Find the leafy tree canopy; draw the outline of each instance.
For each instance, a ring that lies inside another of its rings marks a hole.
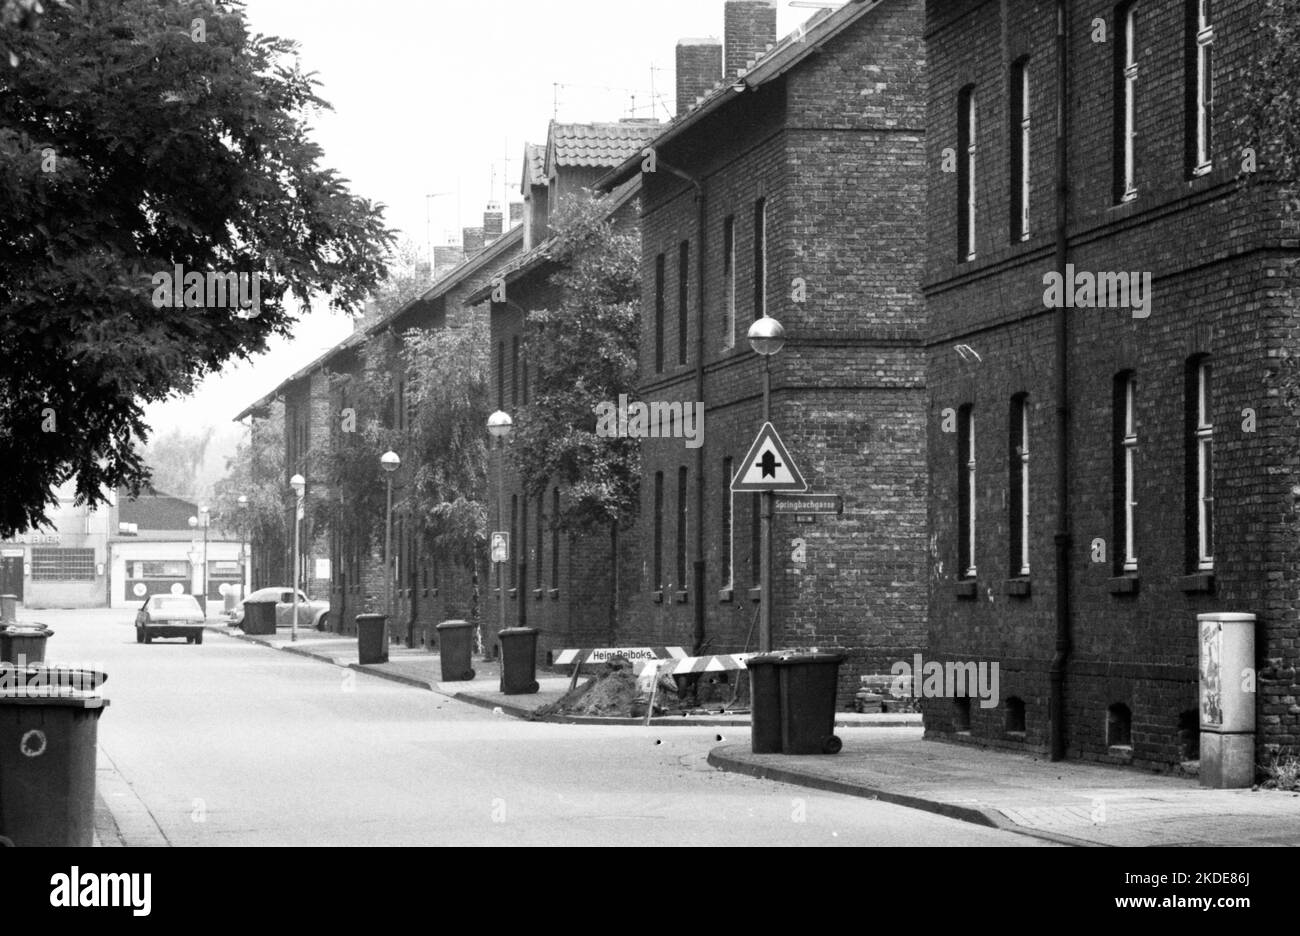
[[[536,369],[529,403],[518,413],[512,449],[523,483],[530,496],[540,496],[548,483],[564,485],[567,495],[557,523],[564,529],[591,532],[631,520],[637,514],[640,468],[639,440],[597,437],[595,408],[598,403],[614,402],[636,384],[638,338],[640,334],[639,237],[635,230],[620,229],[609,216],[608,200],[577,199],[559,212],[554,222],[554,236],[546,247],[548,258],[558,269],[549,278],[563,296],[556,307],[527,313],[527,351]]]
[[[44,523],[56,486],[75,476],[79,501],[97,505],[116,486],[137,493],[149,474],[136,443],[148,437],[142,407],[176,392],[185,394],[206,374],[265,349],[268,336],[288,333],[296,315],[286,307],[291,295],[302,309],[313,295],[329,294],[332,306],[353,312],[381,280],[391,235],[381,222],[381,207],[351,194],[308,136],[307,117],[327,104],[316,95],[316,79],[298,69],[293,41],[250,33],[240,4],[231,0],[140,0],[48,6],[18,0],[0,0],[0,253],[0,463],[6,465],[0,495],[0,536]],[[260,293],[258,307],[242,310],[233,300],[158,307],[156,274],[172,274],[178,264],[184,273],[256,275]]]

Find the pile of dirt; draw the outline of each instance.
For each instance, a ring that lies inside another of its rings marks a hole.
[[[597,675],[588,679],[557,701],[541,707],[534,712],[534,717],[543,717],[556,714],[613,717],[634,717],[644,714],[644,698],[638,707],[637,700],[642,695],[631,663],[621,656],[608,661]],[[670,677],[661,676],[656,708],[661,708],[676,688]]]

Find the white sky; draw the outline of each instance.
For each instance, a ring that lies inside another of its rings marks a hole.
[[[653,116],[669,120],[675,107],[674,60],[676,41],[682,37],[723,36],[723,0],[389,0],[382,3],[348,0],[247,0],[246,12],[255,30],[299,41],[304,70],[318,72],[321,96],[335,108],[313,121],[326,164],[339,171],[355,194],[386,204],[386,223],[424,245],[427,211],[432,244],[448,243],[447,233],[480,224],[486,200],[517,197],[524,142],[544,143],[557,96],[560,121],[609,121],[628,116],[651,117],[651,81],[655,89]],[[292,341],[275,341],[267,354],[210,377],[192,397],[153,405],[146,413],[157,435],[177,425],[191,432],[207,424],[225,428],[236,414],[351,332],[350,319],[316,311],[301,320]],[[778,36],[788,34],[815,12],[778,0]]]

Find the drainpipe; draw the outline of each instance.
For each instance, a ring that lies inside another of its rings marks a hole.
[[[1066,753],[1064,684],[1071,646],[1069,577],[1070,541],[1068,446],[1067,311],[1064,303],[1055,311],[1054,332],[1055,360],[1055,385],[1054,389],[1056,449],[1055,484],[1057,523],[1055,535],[1055,608],[1056,630],[1055,650],[1049,672],[1049,715],[1050,759],[1055,762],[1064,759]],[[1055,264],[1064,281],[1068,256],[1068,138],[1067,127],[1068,105],[1068,21],[1067,0],[1057,1],[1056,91],[1057,101]]]
[[[704,403],[704,364],[706,333],[705,319],[706,245],[707,203],[704,185],[699,179],[658,159],[657,165],[691,184],[695,190],[697,210],[697,279],[698,301],[696,359],[695,366],[696,400]],[[693,644],[692,655],[700,655],[705,641],[705,544],[703,523],[705,500],[705,447],[703,443],[704,428],[702,424],[697,428],[701,435],[701,444],[696,450],[695,495],[696,505],[695,542],[692,591],[694,595],[693,618]],[[730,479],[723,479],[724,483],[729,483]]]

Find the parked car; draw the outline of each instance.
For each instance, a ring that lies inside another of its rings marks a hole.
[[[137,613],[135,623],[137,643],[151,643],[154,638],[185,638],[188,643],[203,644],[204,613],[195,596],[187,594],[161,594],[148,597]]]
[[[269,587],[256,590],[239,602],[230,614],[230,624],[237,626],[242,624],[244,617],[244,602],[251,600],[258,601],[274,601],[276,605],[276,627],[292,627],[293,589],[286,587]],[[298,620],[298,627],[322,630],[327,629],[330,606],[328,601],[308,599],[304,592],[299,591]]]

